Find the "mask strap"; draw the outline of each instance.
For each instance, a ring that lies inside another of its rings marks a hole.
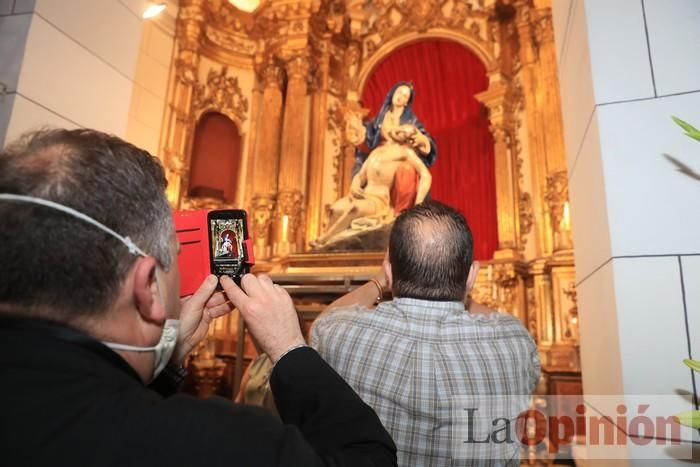
[[[146,257],[149,256],[133,243],[133,241],[127,236],[123,236],[103,224],[88,216],[76,210],[64,205],[37,197],[4,193],[0,193],[0,200],[13,201],[40,205],[58,210],[77,218],[94,226],[114,237],[122,242],[128,249],[131,254]]]
[[[133,243],[133,241],[127,236],[123,236],[103,224],[88,216],[74,209],[64,205],[48,200],[31,196],[19,195],[14,194],[0,193],[0,200],[4,200],[36,204],[55,209],[77,218],[92,225],[116,238],[126,246],[131,254],[146,257],[149,256]],[[159,281],[157,271],[156,272],[156,282],[161,302],[163,306],[165,306]]]
[[[136,245],[133,242],[128,236],[123,236],[96,220],[74,209],[59,203],[36,197],[5,193],[0,193],[0,200],[12,201],[23,203],[35,204],[58,210],[94,226],[117,239],[125,245],[130,253],[136,256],[140,256],[147,257],[148,255]],[[112,349],[118,350],[138,352],[146,352],[157,351],[160,345],[145,347],[141,347],[123,344],[108,342],[102,342]],[[163,307],[165,307],[161,288],[159,282],[157,268],[155,274],[156,284],[161,302]],[[170,319],[166,319],[163,334],[167,332],[169,321],[177,322],[177,320]],[[165,337],[173,340],[172,332],[170,332],[170,337]]]
[[[145,347],[141,347],[124,344],[122,344],[106,341],[102,341],[104,344],[113,349],[118,350],[137,352],[151,352],[155,350],[158,346]]]

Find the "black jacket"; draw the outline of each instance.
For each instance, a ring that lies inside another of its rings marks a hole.
[[[144,386],[132,368],[117,354],[88,336],[50,322],[0,317],[0,466],[40,466],[228,466],[388,466],[396,464],[395,446],[376,415],[328,365],[309,347],[290,352],[276,366],[271,377],[271,385],[283,424],[263,409],[235,404],[220,398],[201,400],[182,395],[165,397]]]

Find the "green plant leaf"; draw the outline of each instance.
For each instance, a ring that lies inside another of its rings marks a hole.
[[[698,141],[700,141],[700,132],[695,132],[697,133],[686,133],[686,135]]]
[[[700,361],[689,359],[685,359],[684,358],[683,363],[690,368],[695,371],[700,372]]]
[[[683,129],[686,133],[686,135],[700,142],[700,130],[697,129],[690,124],[679,118],[671,115],[672,120]]]
[[[693,411],[683,412],[673,416],[674,421],[680,424],[694,428],[700,428],[700,411],[695,410]]]
[[[689,133],[695,132],[699,131],[690,124],[679,118],[674,116],[671,116],[672,120],[684,130]]]

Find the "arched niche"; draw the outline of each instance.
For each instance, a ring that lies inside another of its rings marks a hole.
[[[359,91],[362,105],[370,110],[369,116],[374,118],[393,84],[399,81],[410,81],[415,87],[414,112],[434,139],[438,148],[438,159],[431,169],[433,178],[432,197],[459,209],[468,218],[474,234],[476,259],[490,260],[498,246],[498,219],[494,151],[494,144],[486,109],[474,96],[486,90],[489,85],[488,71],[481,56],[463,44],[443,37],[423,40],[406,42],[382,57],[361,81],[363,86]],[[348,170],[350,161],[346,161],[344,170]]]
[[[222,113],[212,111],[202,114],[196,124],[193,139],[190,165],[188,189],[187,193],[190,199],[203,198],[209,198],[219,200],[225,204],[235,204],[241,157],[242,138],[238,127],[235,122]]]

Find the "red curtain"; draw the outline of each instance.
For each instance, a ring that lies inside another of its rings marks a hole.
[[[235,202],[241,149],[241,138],[237,127],[233,121],[224,115],[216,112],[203,114],[196,126],[190,167],[189,192],[190,196],[208,196],[221,199],[226,202],[231,203]]]
[[[450,41],[428,40],[408,45],[393,52],[375,68],[364,86],[362,97],[363,105],[370,109],[370,117],[376,115],[388,91],[395,82],[402,80],[412,82],[415,90],[413,109],[435,141],[438,149],[438,160],[430,169],[433,177],[431,197],[454,207],[466,216],[474,236],[475,259],[491,259],[498,244],[496,194],[494,166],[494,146],[485,111],[474,95],[488,88],[488,79],[484,65],[474,54],[462,45]]]

